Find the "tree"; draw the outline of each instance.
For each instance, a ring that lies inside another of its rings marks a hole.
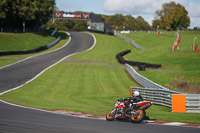
[[[144,20],[145,19],[140,16],[139,15],[136,19],[139,26],[139,30],[147,30],[151,29],[150,25]]]
[[[114,26],[114,28],[117,28],[119,30],[123,30],[123,26],[127,27],[125,26],[127,25],[123,25],[124,19],[123,15],[121,14],[116,14],[112,16],[107,19],[106,22],[107,23],[112,26]]]
[[[139,29],[139,26],[136,19],[130,15],[129,15],[125,16],[126,29],[127,28],[129,30],[134,30]]]
[[[0,5],[0,20],[1,20],[6,18],[6,14],[7,8],[6,10],[7,4],[7,0],[1,0]]]
[[[112,26],[117,30],[150,30],[151,28],[151,26],[140,16],[136,18],[132,17],[134,16],[128,15],[124,16],[121,14],[116,14],[112,16],[108,16],[104,17],[101,15],[101,19],[102,17],[106,23]]]
[[[162,10],[157,10],[156,12],[156,16],[154,20],[152,25],[154,28],[158,26],[165,29],[170,29],[177,30],[178,27],[178,29],[187,28],[190,24],[190,18],[188,17],[188,13],[184,6],[178,3],[176,5],[176,3],[172,1],[173,2],[163,4],[162,6]]]
[[[47,23],[46,26],[47,28],[51,28],[53,27],[58,29],[59,30],[74,31],[83,31],[87,30],[87,22],[84,20],[73,20],[59,19],[61,20],[57,20],[54,22],[54,26],[52,26],[52,20]]]
[[[159,19],[155,19],[154,21],[153,19],[152,28],[154,28],[155,29],[159,27],[162,28],[163,26],[160,20]]]
[[[56,0],[1,0],[0,5],[0,27],[3,28],[8,31],[17,31],[15,30],[22,31],[26,26],[26,29],[39,29],[41,25],[47,22],[54,11],[55,1]]]

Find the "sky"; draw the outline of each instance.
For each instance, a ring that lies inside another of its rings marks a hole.
[[[157,10],[161,10],[164,3],[168,3],[172,1],[172,0],[56,0],[56,6],[60,9],[58,10],[63,10],[67,12],[82,11],[89,12],[93,12],[98,14],[113,15],[117,13],[119,13],[125,15],[131,15],[135,17],[140,16],[141,16],[151,25],[152,25],[152,21],[155,17],[155,13]],[[188,28],[200,27],[200,0],[173,0],[174,1],[184,6],[188,12],[188,16],[190,17],[190,27]]]

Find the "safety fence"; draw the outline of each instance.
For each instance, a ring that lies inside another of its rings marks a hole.
[[[153,102],[153,104],[167,106],[165,107],[170,107],[171,109],[172,105],[172,99],[171,95],[174,94],[184,94],[179,92],[167,90],[162,89],[148,88],[134,87],[130,87],[130,93],[133,94],[133,92],[137,90],[138,91],[139,91],[141,96],[142,96],[144,100]]]
[[[136,72],[134,68],[127,64],[125,64],[126,68],[126,71],[131,75],[133,79],[141,85],[145,87],[146,88],[150,88],[161,89],[170,90],[166,88],[158,84],[157,84],[143,76]]]
[[[143,47],[138,45],[138,44],[135,43],[135,41],[124,36],[119,33],[115,33],[116,36],[129,42],[136,48],[141,50],[145,50],[144,49]]]
[[[186,108],[187,112],[193,112],[200,113],[200,94],[186,94]]]
[[[56,28],[51,34],[51,36],[54,36],[56,34],[57,30]]]
[[[51,48],[52,47],[58,43],[60,41],[61,37],[59,36],[56,40],[51,43],[47,44],[47,49]]]
[[[124,56],[131,52],[131,50],[126,50],[124,51],[123,51],[117,54],[116,57],[119,62],[119,63],[124,64],[128,64],[132,66],[139,66],[137,67],[141,70],[145,70],[145,68],[158,68],[162,66],[159,64],[152,64],[143,62],[139,62],[128,60],[123,57]]]
[[[130,94],[132,95],[135,90],[139,91],[141,96],[142,96],[145,101],[151,101],[153,104],[165,106],[171,108],[173,112],[187,112],[200,113],[200,94],[185,94],[180,92],[167,90],[151,88],[132,87],[131,87],[130,88]],[[184,98],[179,98],[182,97]]]
[[[153,104],[165,106],[171,108],[173,112],[189,112],[200,113],[200,94],[187,94],[175,91],[172,91],[153,82],[139,74],[133,69],[130,65],[126,64],[126,69],[129,74],[140,84],[144,86],[146,88],[138,87],[130,87],[130,95],[132,95],[135,90],[139,91],[142,96],[144,99],[145,100],[153,102]]]

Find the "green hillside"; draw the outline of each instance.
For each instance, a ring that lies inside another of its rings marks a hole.
[[[18,34],[8,33],[0,33],[0,51],[15,51],[20,50],[18,51],[24,50],[28,50],[38,48],[38,47],[46,45],[56,40],[56,38],[60,36],[61,38],[61,39],[56,45],[49,49],[38,53],[32,54],[18,55],[0,56],[0,67],[16,62],[25,58],[28,56],[30,56],[41,53],[50,51],[58,48],[62,46],[67,42],[68,38],[68,37],[65,32],[60,31],[56,33],[54,37],[53,38],[50,34],[53,32],[51,30],[47,30],[49,31],[38,33],[22,33]]]
[[[189,71],[189,68],[182,65],[183,61],[182,60],[186,60],[194,65],[198,65],[198,63],[192,62],[184,56],[179,56],[179,58],[185,58],[175,62],[177,60],[174,55],[178,56],[181,52],[171,52],[171,48],[173,40],[171,35],[160,36],[144,33],[146,34],[130,34],[130,38],[135,38],[136,42],[147,49],[143,51],[137,50],[131,45],[129,43],[114,36],[110,36],[101,34],[94,34],[97,40],[95,47],[91,51],[82,52],[69,58],[72,60],[80,60],[83,62],[70,62],[66,60],[53,67],[45,72],[35,80],[19,89],[0,96],[1,99],[14,103],[22,105],[50,110],[67,110],[104,116],[109,110],[113,108],[115,101],[120,98],[129,96],[129,86],[138,86],[130,77],[123,67],[115,66],[119,64],[115,57],[117,53],[130,48],[133,51],[125,57],[131,60],[142,61],[150,63],[160,63],[164,66],[158,71],[152,70],[148,70],[140,73],[161,84],[170,84],[171,80],[178,75],[188,75],[193,78],[194,72],[200,73],[198,70],[193,71]],[[147,110],[147,115],[150,120],[175,121],[190,123],[199,123],[200,115],[192,113],[172,113],[170,108],[163,107],[154,105]],[[199,53],[188,52],[188,54],[192,54],[196,60],[199,57]],[[199,78],[199,74],[196,74],[194,79]],[[162,45],[157,43],[163,41]],[[169,61],[171,58],[172,62]]]
[[[172,48],[174,40],[174,32],[166,32],[159,36],[155,34],[149,33],[141,33],[123,34],[126,36],[135,40],[137,43],[145,48],[145,50],[138,50],[134,49],[131,53],[126,56],[129,60],[144,62],[153,63],[162,65],[162,68],[158,71],[153,70],[149,70],[144,72],[138,72],[159,84],[167,87],[168,88],[189,93],[200,93],[200,51],[197,52],[192,50],[193,40],[195,36],[200,37],[200,32],[186,31],[180,32],[181,40],[179,45],[180,49],[176,51],[172,52]],[[174,82],[182,82],[179,84],[188,84],[185,86],[172,86],[172,84],[177,84]],[[195,44],[200,44],[198,40]],[[179,79],[182,80],[184,81],[179,81]]]
[[[37,48],[41,46],[47,45],[57,39],[49,34],[52,34],[49,32],[42,32],[40,33],[0,33],[0,51],[14,51],[29,50]]]

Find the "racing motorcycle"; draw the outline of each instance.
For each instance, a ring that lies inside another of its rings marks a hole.
[[[117,101],[115,104],[115,108],[114,108],[110,111],[108,112],[106,116],[106,120],[111,121],[115,120],[116,118],[116,120],[125,119],[131,120],[132,123],[138,123],[140,122],[145,118],[146,114],[145,110],[151,106],[152,104],[152,102],[148,101],[143,101],[136,103],[127,103],[129,105],[125,106],[126,103],[122,102]]]

